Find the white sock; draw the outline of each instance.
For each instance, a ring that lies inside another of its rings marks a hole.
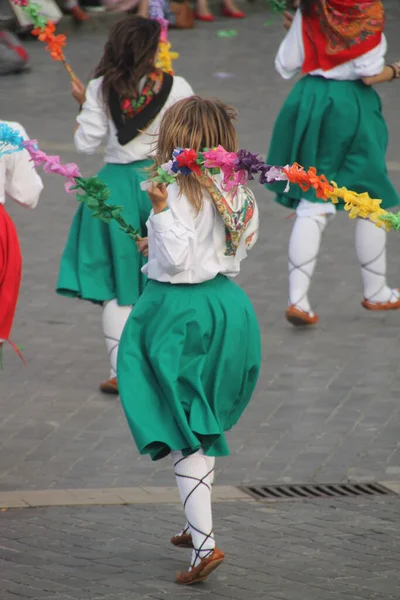
[[[313,316],[308,297],[308,292],[318,256],[322,234],[327,224],[327,216],[323,214],[306,216],[297,216],[293,228],[289,244],[289,306],[293,305]]]
[[[361,218],[357,219],[355,237],[356,253],[361,266],[365,299],[374,302],[393,302],[397,301],[399,297],[399,293],[397,289],[391,289],[386,282],[386,231],[378,227],[371,222]]]
[[[110,372],[110,378],[116,377],[116,368],[119,343],[124,327],[132,309],[132,306],[119,306],[116,299],[113,299],[103,304],[102,323],[104,336],[105,336],[106,345],[111,367]]]
[[[192,555],[191,567],[197,566],[201,558],[207,557],[215,548],[212,520],[211,497],[211,484],[209,474],[210,469],[203,451],[199,451],[185,458],[179,450],[171,452],[178,487],[192,539],[194,548]]]

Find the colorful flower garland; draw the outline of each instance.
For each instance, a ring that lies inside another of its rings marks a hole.
[[[172,63],[172,61],[178,58],[179,54],[171,51],[171,45],[168,39],[168,22],[164,17],[165,0],[150,0],[149,5],[149,18],[156,20],[161,24],[161,34],[158,48],[157,61],[156,66],[161,70],[172,75],[174,74]]]
[[[46,49],[53,60],[62,62],[69,75],[72,80],[77,79],[64,54],[63,49],[66,45],[67,41],[66,35],[62,34],[56,34],[56,28],[53,22],[40,14],[40,6],[28,0],[11,0],[16,6],[20,6],[30,19],[33,25],[32,34],[38,37],[39,41],[43,42],[47,44]],[[149,17],[158,20],[161,25],[161,35],[159,45],[157,61],[157,67],[163,71],[173,75],[172,61],[178,58],[179,54],[171,51],[171,45],[168,40],[168,22],[164,18],[164,0],[150,0],[149,7]]]
[[[286,192],[289,188],[289,184],[297,184],[304,191],[314,188],[317,198],[337,204],[341,199],[350,218],[368,218],[377,225],[390,229],[400,230],[400,214],[389,213],[380,207],[382,201],[378,199],[371,199],[367,192],[359,194],[344,187],[339,188],[335,182],[328,182],[326,175],[318,175],[314,166],[307,170],[296,163],[290,166],[280,167],[265,164],[259,156],[243,149],[236,153],[226,151],[222,146],[212,149],[207,149],[201,152],[190,149],[177,148],[173,153],[172,160],[158,168],[157,175],[151,180],[158,184],[171,184],[175,182],[178,175],[201,175],[207,172],[211,175],[222,173],[223,177],[222,188],[233,193],[236,186],[245,184],[257,175],[261,184],[287,181]],[[77,201],[84,202],[92,212],[92,216],[108,223],[113,219],[117,221],[123,231],[136,241],[140,238],[139,231],[130,226],[121,215],[122,206],[108,204],[109,191],[106,185],[97,177],[83,178],[76,163],[61,164],[59,156],[50,156],[40,150],[36,140],[24,140],[18,132],[5,123],[0,123],[0,156],[25,149],[28,151],[35,166],[42,166],[45,172],[58,174],[68,179],[65,188],[67,192],[80,191],[77,195]],[[146,181],[143,187],[149,186]]]
[[[269,3],[272,10],[276,13],[284,13],[287,7],[286,2],[286,0],[269,0]]]
[[[78,167],[75,163],[61,164],[59,156],[47,154],[40,150],[36,140],[24,140],[18,132],[5,123],[0,123],[0,156],[23,150],[27,150],[35,167],[41,166],[45,172],[58,174],[67,179],[65,186],[67,193],[74,191],[81,192],[76,195],[78,201],[85,203],[92,213],[93,217],[98,218],[107,224],[113,219],[117,221],[123,231],[136,241],[140,238],[139,232],[126,222],[121,215],[123,207],[106,203],[109,197],[109,188],[97,176],[88,178],[82,177]]]
[[[38,37],[39,40],[47,44],[46,49],[53,60],[62,62],[69,75],[72,80],[76,79],[75,75],[67,61],[63,51],[63,49],[66,45],[66,36],[62,34],[55,35],[56,28],[53,22],[40,15],[40,6],[27,0],[11,0],[16,6],[20,6],[30,19],[34,27],[32,34]]]
[[[246,150],[240,150],[236,153],[226,151],[221,145],[214,149],[206,149],[202,152],[197,152],[192,149],[175,148],[171,161],[158,168],[157,174],[152,181],[156,183],[172,184],[179,174],[184,175],[194,174],[201,175],[207,170],[210,174],[223,173],[223,190],[234,192],[235,187],[245,184],[259,174],[259,182],[263,184],[281,181],[287,181],[286,192],[289,188],[289,184],[296,184],[304,191],[315,189],[316,198],[336,204],[342,200],[350,218],[360,217],[369,219],[377,225],[386,228],[400,230],[400,213],[392,214],[381,208],[381,199],[372,199],[367,192],[359,194],[344,187],[339,188],[335,182],[329,182],[324,174],[318,175],[316,169],[312,167],[307,170],[296,163],[290,166],[280,167],[265,164],[258,155],[253,154]]]

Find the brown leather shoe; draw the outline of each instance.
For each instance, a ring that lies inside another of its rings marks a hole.
[[[365,299],[360,303],[366,310],[380,311],[395,310],[400,308],[400,297],[397,301],[393,302],[372,302],[366,299]]]
[[[193,548],[192,535],[186,531],[185,531],[172,537],[170,541],[173,546],[180,548]]]
[[[308,326],[317,324],[319,319],[318,315],[315,314],[312,316],[308,313],[296,307],[295,305],[292,305],[286,310],[285,315],[288,322],[295,326]]]
[[[113,394],[118,395],[119,393],[117,382],[117,378],[116,377],[112,378],[111,378],[105,382],[100,384],[99,388],[101,392],[105,393],[106,394]]]
[[[215,548],[212,553],[206,558],[201,559],[199,564],[189,571],[178,573],[176,577],[176,583],[183,585],[189,585],[201,582],[206,580],[212,571],[214,571],[223,561],[225,557],[224,553],[217,548]]]

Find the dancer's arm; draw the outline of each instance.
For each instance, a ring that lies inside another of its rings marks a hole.
[[[400,63],[392,63],[394,64],[384,66],[383,70],[377,75],[363,78],[362,80],[365,84],[369,86],[394,80],[400,78]]]
[[[352,61],[352,67],[355,77],[361,79],[364,83],[366,85],[370,86],[390,81],[400,76],[400,63],[393,63],[393,65],[385,65],[385,57],[387,50],[387,43],[385,35],[382,35],[382,39],[378,45],[368,52]]]
[[[85,100],[82,109],[77,118],[78,127],[75,132],[74,139],[76,148],[78,152],[88,154],[93,154],[100,145],[108,133],[108,125],[106,112],[103,103],[101,85],[101,80],[97,79],[89,82],[85,94]]]
[[[148,220],[148,230],[151,231],[151,242],[155,244],[150,246],[150,253],[155,255],[158,263],[166,275],[173,276],[188,269],[193,262],[196,244],[196,234],[195,230],[190,228],[186,223],[170,210],[167,203],[168,193],[165,184],[158,185],[154,183],[152,189],[147,192],[153,207],[153,211]],[[179,204],[183,206],[183,199],[181,196]]]
[[[27,150],[23,150],[6,156],[6,174],[5,193],[9,196],[16,202],[30,208],[35,208],[38,203],[43,186],[42,180],[36,171],[31,161],[30,156]],[[28,139],[26,131],[18,124],[19,133],[24,139]]]
[[[301,11],[298,9],[289,30],[279,48],[275,61],[275,67],[279,74],[285,79],[289,79],[297,74],[301,69],[304,59],[304,50],[302,40]]]

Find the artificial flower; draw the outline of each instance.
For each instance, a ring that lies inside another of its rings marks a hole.
[[[308,183],[315,191],[317,198],[327,200],[330,194],[333,190],[332,184],[329,184],[325,175],[318,175],[315,167],[311,167],[307,172]]]
[[[196,151],[192,149],[184,149],[176,158],[176,162],[179,168],[179,171],[185,174],[183,169],[189,169],[189,171],[201,176],[201,169],[198,163],[197,164],[198,155]]]
[[[307,173],[304,168],[297,163],[294,163],[293,165],[285,167],[284,171],[290,183],[298,184],[302,191],[307,191],[310,187],[308,179]]]
[[[235,168],[236,171],[246,171],[248,181],[254,179],[254,175],[263,170],[266,166],[264,162],[260,159],[259,155],[253,154],[246,150],[239,150],[237,153]]]

